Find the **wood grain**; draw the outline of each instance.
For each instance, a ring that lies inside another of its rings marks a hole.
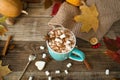
[[[25,66],[28,61],[28,58],[26,57],[30,56],[28,55],[34,53],[30,46],[32,46],[36,49],[37,59],[31,63],[27,70],[27,71],[24,75],[22,80],[28,80],[28,78],[31,74],[32,75],[34,76],[34,80],[48,80],[48,76],[45,75],[45,71],[48,70],[49,70],[52,77],[52,80],[111,80],[113,77],[120,78],[120,64],[117,63],[110,58],[106,55],[104,53],[106,49],[106,48],[102,40],[101,41],[101,46],[97,49],[93,49],[89,43],[78,38],[77,37],[77,42],[76,44],[79,48],[81,50],[84,52],[88,62],[91,65],[92,69],[90,70],[87,69],[85,64],[83,63],[85,62],[78,62],[68,59],[64,61],[60,62],[53,60],[47,51],[40,50],[39,47],[40,46],[42,45],[46,47],[46,44],[44,39],[43,39],[46,34],[51,28],[47,26],[48,21],[52,18],[50,14],[50,8],[46,10],[43,8],[43,4],[33,3],[35,4],[31,3],[33,4],[29,4],[28,11],[29,15],[28,16],[24,15],[22,15],[17,18],[16,19],[17,23],[15,25],[11,26],[7,26],[7,27],[9,31],[5,34],[8,35],[14,35],[13,42],[12,42],[15,46],[15,48],[7,51],[7,55],[3,57],[0,57],[1,60],[3,60],[3,64],[1,65],[8,65],[9,63],[9,67],[12,71],[13,72],[4,77],[5,80],[17,80]],[[107,36],[108,36],[111,38],[115,38],[116,36],[120,36],[120,21],[119,21],[115,23],[114,23],[110,30],[106,35]],[[46,59],[42,59],[42,55],[44,51],[47,55],[51,60],[52,61],[47,62],[45,67],[44,70],[40,71],[36,68],[35,63],[35,62],[40,60],[44,60]],[[3,37],[2,36],[0,43],[0,52],[1,52],[7,39],[7,36]],[[110,75],[106,76],[105,74],[105,70],[108,69],[110,70]],[[72,67],[68,69],[66,66],[67,63],[72,63]],[[69,74],[67,76],[63,71],[67,69],[69,72]],[[55,70],[59,70],[62,72],[59,74],[55,74]]]

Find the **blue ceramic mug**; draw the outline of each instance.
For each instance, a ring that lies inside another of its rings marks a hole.
[[[49,45],[47,40],[46,42],[49,53],[54,60],[58,61],[62,61],[68,59],[68,58],[76,61],[83,61],[85,58],[85,54],[80,50],[76,48],[75,47],[76,43],[76,39],[75,36],[72,31],[69,30],[73,36],[75,41],[74,47],[72,48],[71,49],[69,52],[63,53],[61,53],[54,51]],[[54,28],[56,29],[52,29],[54,30],[58,29],[58,28]],[[63,29],[62,27],[61,29]],[[66,29],[65,27],[64,29]],[[59,28],[59,29],[60,29],[61,28]],[[68,30],[68,29],[67,28],[67,30]]]

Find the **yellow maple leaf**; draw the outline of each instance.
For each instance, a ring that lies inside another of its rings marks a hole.
[[[4,35],[8,30],[2,25],[0,25],[0,36]]]
[[[4,76],[11,72],[12,71],[8,68],[8,64],[7,66],[1,66],[2,62],[0,59],[0,79]]]
[[[88,32],[93,28],[94,31],[96,32],[97,31],[99,22],[97,16],[98,18],[98,12],[95,5],[93,3],[93,5],[89,7],[83,2],[83,4],[84,5],[80,6],[81,14],[80,15],[76,15],[74,18],[75,21],[77,22],[81,22],[82,24],[81,29],[80,27],[81,30],[79,31],[84,32]]]

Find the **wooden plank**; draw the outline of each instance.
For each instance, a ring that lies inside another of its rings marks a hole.
[[[9,50],[9,51],[6,57],[2,59],[5,61],[5,62],[2,62],[7,64],[10,63],[8,64],[12,65],[16,65],[12,67],[13,69],[13,71],[21,71],[24,67],[28,60],[26,58],[29,54],[33,53],[29,46],[31,45],[29,44],[32,44],[37,45],[35,46],[39,48],[40,45],[42,45],[46,46],[45,42],[28,42],[22,41],[24,42],[17,42],[13,43],[17,46],[16,47],[14,50]],[[92,66],[94,68],[91,70],[99,71],[104,70],[109,67],[110,68],[116,71],[116,70],[120,71],[119,66],[120,68],[120,65],[115,62],[110,59],[112,58],[110,58],[104,54],[98,53],[102,51],[97,50],[99,51],[95,53],[94,54],[94,49],[91,48],[92,51],[90,53],[86,53],[87,59]],[[60,69],[63,68],[65,69],[66,65],[68,62],[72,62],[73,64],[73,68],[72,66],[71,71],[84,71],[88,71],[83,63],[79,62],[71,61],[73,60],[67,60],[62,62],[58,62],[53,60],[47,65],[49,66],[46,66],[46,69],[54,70],[55,68],[53,64],[54,64],[60,68]],[[42,58],[42,51],[39,51],[38,53],[40,57],[41,60]],[[11,62],[14,60],[16,60],[16,62]],[[48,52],[46,52],[48,56],[49,56]],[[24,60],[24,63],[22,63],[22,60]],[[34,66],[35,70],[37,69]],[[19,55],[19,60],[18,58]],[[115,69],[113,68],[116,67]],[[63,66],[64,64],[64,68]],[[6,59],[7,57],[7,60]],[[7,63],[6,62],[7,62],[9,62]],[[18,67],[15,67],[16,66]],[[79,70],[78,69],[79,67]]]
[[[41,17],[51,17],[51,9],[47,9],[41,8],[37,7],[39,8],[29,8],[26,10],[28,13],[27,17],[28,16],[32,16]],[[24,14],[24,16],[25,16],[25,15]]]
[[[20,41],[37,41],[35,40],[39,41],[43,41],[44,39],[43,40],[44,37],[51,28],[52,27],[48,27],[47,24],[47,22],[51,19],[49,18],[22,18],[20,19],[21,18],[17,19],[17,23],[15,25],[11,26],[7,26],[9,31],[5,34],[8,35],[10,34],[15,36],[14,37],[13,40]],[[1,38],[2,40],[6,40],[7,38],[7,36]]]
[[[25,10],[28,12],[28,16],[35,16],[39,17],[43,16],[47,17],[51,17],[52,7],[53,6],[49,7],[51,8],[45,9],[43,3],[39,3],[41,4],[28,4],[28,8]],[[24,14],[24,16],[25,16],[25,15]]]
[[[101,48],[96,49],[92,49],[90,43],[83,40],[77,38],[77,44],[76,44],[79,48],[81,50],[85,53],[87,60],[90,64],[92,66],[92,70],[88,70],[83,62],[77,62],[69,59],[64,61],[61,61],[59,62],[52,59],[51,61],[47,62],[47,63],[43,71],[40,71],[36,68],[35,63],[36,61],[41,60],[46,60],[41,58],[44,51],[39,50],[39,46],[42,45],[46,47],[46,44],[44,38],[43,40],[44,37],[51,28],[47,24],[52,17],[50,16],[51,8],[45,10],[42,3],[38,3],[36,4],[29,4],[28,7],[27,12],[28,10],[29,15],[22,15],[17,18],[16,19],[17,23],[15,25],[11,26],[6,25],[9,31],[5,34],[8,35],[14,35],[12,44],[15,44],[15,48],[12,50],[8,50],[8,52],[6,56],[2,57],[0,57],[1,60],[3,60],[3,65],[7,65],[7,64],[11,65],[9,67],[13,72],[3,78],[5,78],[5,80],[17,80],[25,66],[28,61],[28,56],[33,53],[32,49],[29,47],[32,45],[34,45],[32,46],[38,50],[36,52],[38,56],[36,60],[32,62],[27,70],[26,74],[24,75],[23,80],[27,80],[30,75],[32,75],[36,78],[33,80],[46,80],[49,78],[45,75],[44,71],[49,70],[51,73],[52,78],[53,76],[53,80],[110,80],[114,77],[120,77],[120,65],[104,54],[106,48],[103,42],[101,41],[102,46],[99,47]],[[120,35],[120,31],[119,26],[120,25],[119,21],[117,22],[116,22],[110,30],[106,35],[111,37],[112,38],[117,36],[115,35]],[[66,67],[67,63],[72,63],[72,67],[68,69],[69,73],[67,76],[64,72],[64,70],[68,68]],[[1,41],[0,44],[0,49],[2,50],[5,43],[5,41]],[[105,74],[105,70],[108,69],[110,70],[110,75],[106,76]],[[62,72],[59,75],[55,74],[55,70],[59,70],[58,69]],[[3,37],[2,36],[1,40],[6,40],[7,38],[7,36]],[[51,57],[48,52],[46,52],[47,56],[51,59]],[[108,33],[110,32],[111,30],[111,33]]]
[[[118,73],[114,72],[111,72],[111,76],[107,76],[103,73],[105,72],[92,72],[94,73],[88,72],[75,72],[73,73],[72,73],[68,75],[66,75],[63,73],[59,75],[57,75],[52,76],[52,77],[53,80],[89,80],[87,79],[92,80],[111,80],[114,76],[115,78],[116,74],[120,74],[118,71]],[[44,72],[37,72],[37,73],[33,71],[29,73],[28,71],[23,78],[23,80],[28,80],[28,77],[31,75],[35,76],[34,78],[34,80],[48,80],[48,77],[44,75]],[[17,80],[19,76],[18,74],[22,73],[20,72],[12,72],[14,73],[10,74],[6,77],[5,76],[5,80]],[[55,73],[53,72],[52,72],[52,75]],[[38,75],[36,76],[34,75]]]
[[[120,72],[115,72],[111,71],[109,76],[106,76],[104,71],[98,72],[81,72],[83,71],[79,72],[71,72],[71,70],[67,76],[62,70],[61,74],[57,75],[56,75],[54,71],[51,71],[52,78],[57,78],[59,75],[59,78],[62,78],[66,80],[70,79],[71,80],[71,79],[74,80],[80,80],[78,79],[85,80],[83,79],[88,80],[86,79],[93,80],[99,80],[97,79],[104,80],[109,80],[116,76],[118,77],[120,77],[116,75],[119,74],[120,74]],[[45,75],[44,71],[37,72],[33,71],[29,72],[31,71],[27,72],[26,73],[23,78],[23,80],[27,80],[25,79],[27,78],[32,74],[36,79],[37,80],[41,79],[39,80],[43,79],[42,80],[44,79],[47,80],[47,76]],[[9,75],[4,78],[9,78],[6,80],[9,80],[13,78],[17,79],[19,76],[20,73],[21,75],[21,72],[14,72]],[[66,79],[67,78],[69,79]]]
[[[17,41],[37,41],[35,40],[39,41],[43,41],[45,39],[43,39],[44,37],[51,28],[47,26],[48,23],[51,18],[50,13],[49,14],[50,10],[46,10],[44,9],[42,4],[40,4],[39,7],[32,7],[28,8],[28,10],[27,10],[29,14],[30,15],[23,15],[17,18],[16,19],[16,24],[12,26],[6,25],[9,31],[5,34],[7,35],[9,34],[14,35],[14,38],[13,39]],[[6,40],[7,38],[7,36],[1,38],[2,40]],[[37,5],[35,4],[37,6],[39,5],[37,3]],[[31,6],[33,6],[32,4]]]
[[[9,64],[10,65],[10,69],[14,72],[9,75],[5,77],[5,78],[13,79],[17,79],[19,75],[24,68],[28,60],[27,58],[29,54],[33,53],[31,49],[30,45],[34,45],[32,46],[37,49],[37,54],[40,56],[33,62],[32,62],[27,70],[26,74],[24,75],[23,80],[27,79],[30,74],[30,73],[35,75],[36,80],[41,79],[47,79],[47,76],[43,73],[47,70],[49,70],[54,78],[58,77],[57,76],[55,73],[55,70],[61,70],[61,74],[60,74],[65,80],[70,78],[71,79],[76,80],[74,79],[79,80],[80,77],[82,77],[81,79],[103,79],[108,80],[114,76],[117,76],[119,73],[120,69],[120,65],[112,60],[108,56],[104,56],[106,55],[100,52],[104,52],[104,49],[98,48],[97,50],[93,49],[89,46],[88,47],[87,49],[85,49],[86,45],[88,45],[90,44],[85,42],[86,41],[79,40],[79,44],[77,44],[78,46],[82,44],[83,46],[79,48],[85,47],[82,49],[82,50],[89,53],[85,53],[87,57],[87,59],[93,68],[91,71],[87,70],[83,62],[77,62],[69,59],[64,61],[59,61],[59,62],[52,59],[49,63],[47,63],[43,71],[40,71],[36,68],[35,63],[36,61],[41,60],[45,60],[43,59],[42,58],[42,52],[44,51],[39,50],[39,46],[42,45],[46,46],[45,42],[43,41],[15,41],[12,43],[16,45],[15,49],[11,50],[9,50],[6,56],[7,57],[2,57],[3,63],[3,65],[5,65]],[[67,70],[69,70],[69,74],[67,76],[64,72],[64,70],[68,68],[66,66],[68,62],[72,63],[72,67]],[[105,70],[108,69],[110,69],[110,74],[108,78],[105,74]],[[4,42],[1,42],[0,46],[2,46]],[[51,58],[47,51],[46,54]],[[90,76],[88,77],[86,78],[86,76]],[[104,48],[103,46],[102,48]],[[88,49],[88,51],[86,50]],[[85,43],[85,46],[84,45]],[[14,74],[15,73],[17,74]]]
[[[31,26],[35,25],[36,27],[36,24],[41,25],[47,25],[49,20],[52,18],[48,17],[40,17],[32,16],[34,17],[27,16],[25,17],[17,18],[16,20],[16,24],[13,26],[20,25],[24,24],[22,25],[29,24],[29,27],[31,24]],[[25,26],[25,28],[26,28],[26,27]]]

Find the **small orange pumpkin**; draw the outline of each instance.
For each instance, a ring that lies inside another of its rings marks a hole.
[[[19,0],[0,0],[0,14],[4,15],[2,16],[12,17],[16,17],[20,15],[23,8],[22,2]]]
[[[67,0],[65,1],[75,6],[80,6],[81,4],[81,0]]]

